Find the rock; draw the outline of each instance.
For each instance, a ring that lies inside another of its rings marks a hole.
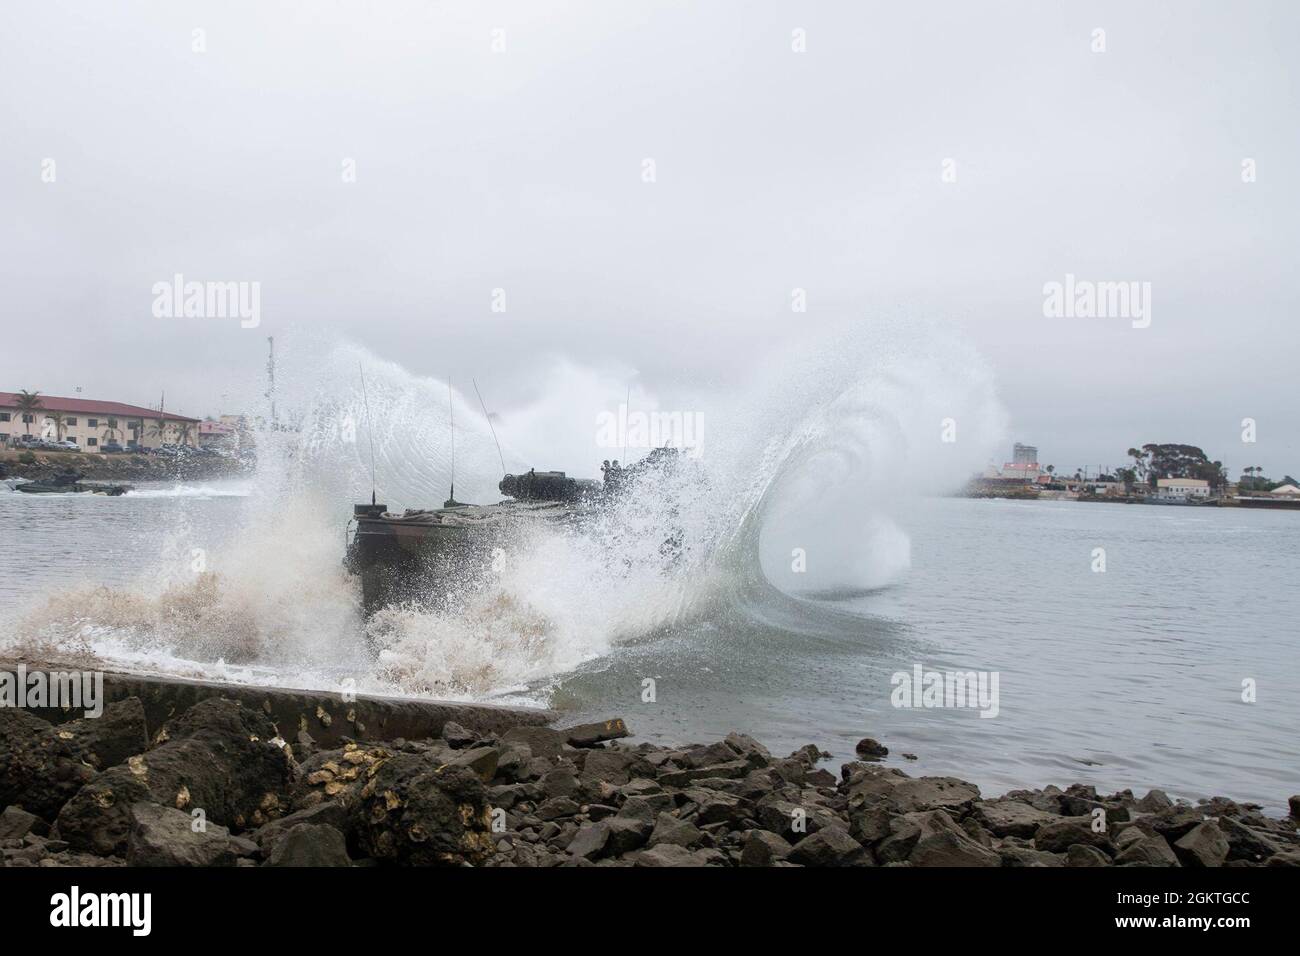
[[[856,744],[855,749],[856,753],[865,759],[872,760],[878,760],[889,755],[889,749],[874,739],[868,737],[861,740]]]
[[[479,747],[462,752],[445,765],[449,768],[462,768],[471,770],[485,783],[491,781],[496,772],[500,756],[497,749],[493,747]]]
[[[767,830],[756,829],[746,832],[740,859],[740,865],[750,867],[765,867],[786,859],[792,850],[791,845],[783,838]]]
[[[269,855],[274,849],[277,843],[294,827],[301,824],[308,824],[330,826],[347,834],[349,825],[349,818],[347,810],[343,804],[336,801],[325,801],[307,809],[294,812],[263,826],[252,834],[252,838],[265,854]]]
[[[1164,791],[1157,789],[1151,789],[1148,794],[1136,803],[1136,809],[1145,813],[1156,813],[1171,808],[1173,803]]]
[[[1261,863],[1276,853],[1283,851],[1284,847],[1267,834],[1255,830],[1229,817],[1221,817],[1217,822],[1228,844],[1228,860],[1244,860],[1256,863]]]
[[[1143,836],[1126,844],[1113,860],[1116,866],[1176,867],[1180,865],[1177,858],[1165,839],[1157,834]]]
[[[291,828],[276,844],[266,865],[274,867],[346,867],[351,865],[343,834],[332,826],[304,823],[299,823]]]
[[[461,749],[469,747],[478,740],[478,736],[454,721],[449,720],[443,726],[441,734],[442,739],[446,741],[448,745],[455,749]]]
[[[43,835],[48,832],[48,827],[41,818],[17,806],[8,806],[0,816],[0,842],[21,840],[29,834]]]
[[[601,742],[626,737],[630,734],[623,720],[619,718],[566,728],[561,731],[570,745],[582,748],[592,747]]]
[[[575,857],[583,859],[594,859],[604,854],[610,838],[611,829],[608,823],[603,821],[581,827],[568,845],[568,852]]]
[[[838,816],[825,808],[816,805],[808,806],[790,801],[777,794],[770,794],[755,805],[755,817],[764,828],[791,841],[797,841],[806,835],[813,834],[828,826],[843,824]]]
[[[101,770],[143,752],[148,744],[143,708],[138,698],[129,698],[106,706],[99,718],[83,718],[53,725],[22,710],[7,708],[0,709],[0,805],[18,805],[48,820],[53,820],[63,805]]]
[[[1150,820],[1151,827],[1169,842],[1173,843],[1204,821],[1204,814],[1198,810],[1183,806],[1176,805],[1157,813]]]
[[[1226,861],[1230,846],[1217,824],[1212,821],[1204,821],[1173,843],[1173,851],[1184,867],[1219,867]]]
[[[849,832],[852,837],[865,845],[875,844],[890,835],[890,824],[894,817],[885,801],[879,803],[866,805],[849,813],[850,827]]]
[[[230,842],[228,829],[208,821],[202,830],[196,832],[192,815],[183,811],[146,802],[136,802],[127,809],[131,827],[127,843],[126,859],[128,864],[134,866],[165,867],[187,866],[204,867],[233,867],[238,855]]]
[[[1068,849],[1066,855],[1066,865],[1070,867],[1104,867],[1110,865],[1110,858],[1104,853],[1092,846],[1081,844],[1072,844]]]
[[[663,844],[674,844],[690,849],[698,847],[704,838],[703,832],[693,824],[675,817],[668,813],[660,812],[656,817],[653,829],[647,841],[652,846]],[[762,833],[767,831],[750,831],[750,833]]]
[[[913,866],[928,867],[944,867],[1001,866],[1001,859],[997,853],[974,840],[942,810],[932,810],[913,815],[918,831],[917,838],[906,858]]]
[[[726,737],[724,742],[736,753],[749,759],[753,763],[764,766],[771,761],[772,756],[769,750],[760,743],[750,736],[732,732]]]
[[[658,782],[665,786],[683,788],[694,781],[706,779],[738,779],[744,776],[750,769],[748,762],[744,760],[735,760],[720,764],[664,772],[659,775]]]
[[[701,788],[693,788],[683,792],[683,796],[699,809],[695,821],[699,827],[715,823],[738,823],[745,817],[747,810],[746,805],[740,799],[717,791]],[[789,823],[788,817],[785,822]]]
[[[606,849],[610,855],[619,856],[645,846],[654,828],[653,821],[618,815],[604,821],[609,833]]]
[[[630,768],[639,761],[636,755],[606,750],[593,750],[585,755],[579,779],[582,785],[590,791],[599,792],[600,784],[618,785],[627,784],[632,776]]]
[[[1034,836],[1035,848],[1048,852],[1065,853],[1073,843],[1092,846],[1105,851],[1113,850],[1113,846],[1106,832],[1096,832],[1090,827],[1091,818],[1072,818],[1046,824],[1038,829]]]
[[[1288,851],[1278,853],[1271,857],[1265,865],[1269,867],[1300,867],[1300,851],[1294,850],[1286,850]]]
[[[674,844],[662,844],[633,854],[632,857],[635,867],[699,867],[709,865],[711,858],[700,851],[692,851]]]
[[[1300,820],[1300,795],[1294,795],[1288,798],[1289,814],[1292,819]]]
[[[863,861],[866,854],[862,845],[852,838],[843,826],[828,826],[801,840],[791,849],[786,858],[791,862],[806,866],[827,867],[851,866]]]
[[[548,797],[563,797],[572,798],[579,792],[580,786],[577,776],[569,769],[564,767],[555,767],[543,775],[540,780],[540,785],[543,793]]]
[[[996,850],[1004,867],[1030,867],[1034,868],[1049,867],[1060,867],[1065,865],[1064,859],[1058,855],[1030,848],[1004,845]]]
[[[561,757],[565,741],[564,735],[553,729],[546,727],[523,726],[510,729],[501,737],[504,743],[525,744],[535,756],[551,760],[557,760]]]
[[[368,780],[361,790],[359,803],[351,814],[360,853],[378,860],[416,866],[482,864],[496,851],[491,831],[491,814],[481,777],[467,766],[437,766],[433,754],[400,753],[372,766]]]
[[[1040,827],[1059,820],[1058,816],[1038,809],[1028,804],[1013,800],[997,800],[977,803],[974,811],[975,817],[993,834],[998,837],[1014,836],[1031,839]]]
[[[537,807],[536,816],[542,821],[553,820],[576,816],[580,811],[579,805],[573,800],[567,797],[556,797],[547,800]]]
[[[928,777],[912,778],[896,768],[887,768],[861,763],[845,764],[846,777],[842,788],[850,798],[885,797],[902,813],[937,809],[964,810],[980,798],[980,791],[975,785],[950,777]]]
[[[256,827],[281,814],[287,797],[292,765],[290,756],[274,740],[275,728],[261,712],[223,698],[209,698],[199,702],[166,727],[166,742],[105,771],[81,788],[60,810],[57,820],[60,835],[74,848],[110,856],[124,851],[131,828],[130,805],[139,802],[154,803],[186,812],[202,808],[208,822],[236,828]]]

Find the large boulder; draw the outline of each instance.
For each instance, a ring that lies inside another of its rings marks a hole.
[[[399,753],[371,765],[353,812],[358,845],[366,856],[409,866],[482,864],[496,851],[491,832],[491,812],[482,780],[471,767],[438,765],[428,754]]]
[[[790,850],[786,857],[787,861],[804,866],[825,867],[836,867],[851,866],[870,861],[869,853],[855,840],[851,837],[842,825],[828,826],[801,840]]]
[[[214,823],[207,823],[196,829],[194,818],[182,811],[150,803],[138,802],[128,808],[131,827],[127,843],[127,863],[133,866],[164,867],[188,866],[205,867],[227,867],[236,865],[237,854],[227,829]]]
[[[137,697],[108,704],[99,718],[83,718],[53,725],[22,710],[0,708],[0,805],[19,805],[47,820],[53,820],[62,806],[100,771],[144,751],[149,745],[143,708]]]
[[[299,823],[291,828],[276,844],[266,865],[273,867],[346,867],[351,865],[343,834],[333,826],[305,823]]]
[[[975,785],[950,777],[926,777],[912,778],[900,770],[859,762],[844,765],[843,770],[845,777],[841,787],[853,805],[875,798],[885,798],[900,814],[938,809],[962,812],[980,799],[980,791]]]
[[[1229,851],[1229,843],[1217,824],[1212,821],[1204,821],[1173,843],[1173,851],[1184,867],[1219,867],[1226,861]]]
[[[1024,838],[1032,838],[1040,827],[1059,820],[1059,816],[1039,809],[1027,803],[1016,800],[998,800],[977,803],[975,809],[975,817],[996,837],[1014,836]]]
[[[275,738],[275,729],[265,716],[232,700],[211,697],[200,702],[163,729],[160,745],[110,768],[82,787],[64,806],[57,817],[58,833],[75,849],[111,856],[125,850],[132,825],[130,807],[137,802],[155,803],[187,813],[200,809],[208,821],[238,830],[259,826],[282,813],[287,798],[292,766],[291,756]]]
[[[1057,820],[1039,827],[1034,836],[1034,844],[1037,849],[1054,853],[1066,853],[1071,845],[1079,844],[1094,847],[1110,854],[1114,849],[1106,830],[1097,831],[1092,828],[1091,817],[1077,817]]]

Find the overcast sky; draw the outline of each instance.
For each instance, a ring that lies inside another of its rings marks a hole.
[[[1300,4],[1289,2],[946,3],[638,2],[43,2],[5,5],[0,38],[0,387],[151,404],[165,388],[168,407],[197,416],[226,411],[233,382],[261,372],[267,336],[307,329],[342,334],[421,375],[478,375],[502,405],[527,402],[541,355],[636,371],[644,387],[732,387],[758,358],[813,330],[885,316],[935,319],[969,339],[993,367],[1014,434],[1063,470],[1120,462],[1127,446],[1151,440],[1197,443],[1233,468],[1262,463],[1273,476],[1300,472],[1295,386],[1300,119],[1294,70],[1300,59]],[[232,318],[155,318],[153,286],[179,272],[187,279],[261,283],[261,326],[250,330]],[[1045,318],[1043,284],[1066,276],[1151,283],[1150,328],[1119,318]],[[1244,417],[1258,420],[1258,444],[1241,444]],[[792,289],[806,289],[807,313],[791,312]],[[507,312],[491,311],[494,288],[506,289]],[[1254,159],[1257,181],[1243,183],[1242,160]]]

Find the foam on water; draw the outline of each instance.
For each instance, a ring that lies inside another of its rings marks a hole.
[[[351,678],[362,691],[479,699],[511,694],[542,703],[558,677],[621,646],[706,619],[725,630],[763,612],[778,596],[769,583],[798,547],[821,566],[818,582],[851,589],[886,587],[909,567],[909,540],[891,513],[908,496],[953,486],[982,465],[1004,427],[988,373],[969,349],[922,324],[858,326],[780,357],[725,392],[680,388],[633,394],[636,408],[690,410],[706,422],[702,451],[679,468],[649,471],[625,503],[582,529],[522,534],[501,564],[424,605],[389,608],[364,622],[356,583],[342,570],[343,532],[353,502],[369,499],[372,437],[379,497],[393,508],[437,506],[451,484],[446,384],[413,374],[352,344],[303,336],[280,345],[277,405],[293,429],[259,433],[257,473],[241,490],[193,483],[135,493],[169,499],[178,510],[166,539],[139,542],[159,553],[155,568],[131,587],[87,587],[37,606],[14,629],[18,652],[32,658],[93,660],[106,667],[250,682],[329,688]],[[536,404],[504,413],[496,424],[508,469],[557,468],[592,476],[599,461],[621,453],[596,446],[596,417],[622,402],[626,375],[555,361]],[[491,434],[472,394],[455,394],[457,498],[496,501],[500,467]],[[220,494],[239,494],[237,522],[222,546],[190,559],[197,521],[214,520],[194,502]],[[356,371],[365,366],[372,427],[368,425]],[[941,442],[943,421],[957,418],[959,442]]]

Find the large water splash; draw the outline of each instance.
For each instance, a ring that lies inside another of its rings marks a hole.
[[[103,666],[300,686],[332,687],[349,678],[363,691],[477,699],[511,693],[542,702],[556,678],[619,647],[709,617],[724,627],[742,627],[780,597],[770,582],[797,591],[796,553],[819,567],[818,584],[857,589],[885,586],[908,566],[908,540],[895,517],[904,501],[953,486],[979,467],[1002,434],[1002,414],[983,364],[966,347],[922,325],[851,328],[781,356],[726,392],[682,389],[632,395],[636,408],[687,411],[708,423],[702,452],[679,467],[648,470],[624,504],[580,528],[524,535],[488,577],[451,589],[441,602],[387,609],[366,622],[360,614],[356,585],[341,568],[344,529],[353,501],[369,500],[372,440],[377,494],[393,508],[437,506],[452,483],[449,417],[454,417],[457,498],[495,501],[500,469],[496,444],[474,397],[423,378],[346,342],[304,338],[282,344],[276,397],[281,428],[258,434],[258,465],[235,528],[197,570],[183,560],[196,525],[210,519],[197,499],[174,524],[159,567],[133,588],[93,588],[38,609],[20,625],[18,640],[27,656],[96,658]],[[600,460],[620,454],[598,445],[596,419],[621,403],[625,377],[555,361],[537,403],[502,414],[496,425],[507,469],[556,468],[591,476]],[[943,441],[947,420],[955,421],[957,442]],[[359,365],[365,368],[368,403],[360,388]]]

